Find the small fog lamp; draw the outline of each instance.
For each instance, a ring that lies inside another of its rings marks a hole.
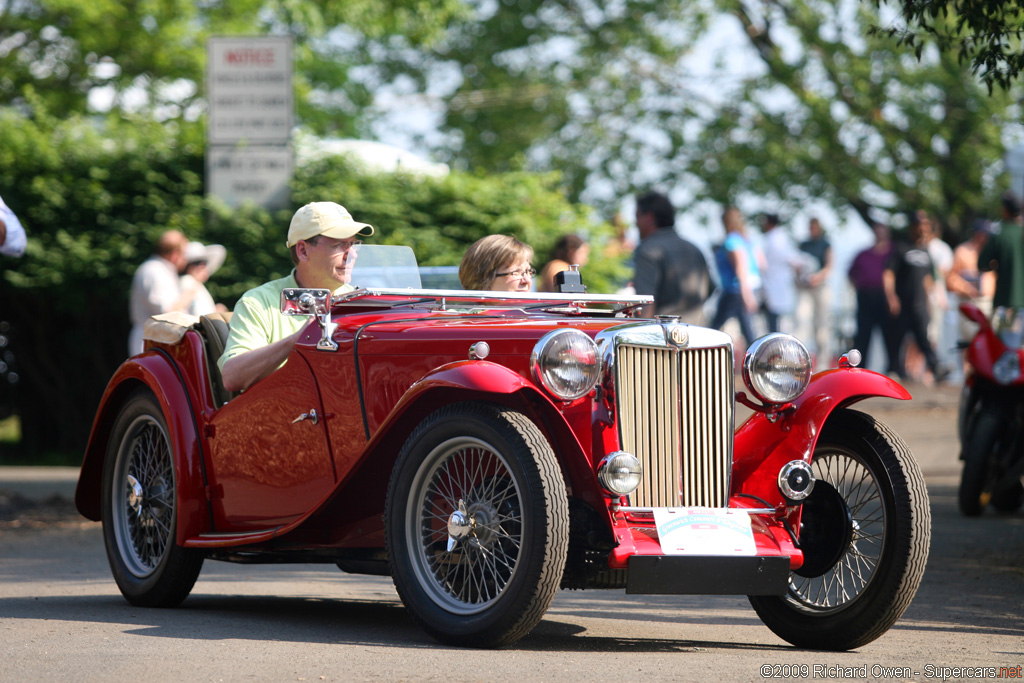
[[[641,481],[643,470],[642,466],[638,458],[632,454],[624,451],[616,451],[604,458],[598,467],[598,478],[601,485],[605,490],[613,494],[623,496],[628,495],[637,489]]]

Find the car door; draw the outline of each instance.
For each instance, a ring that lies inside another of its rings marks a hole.
[[[294,350],[285,365],[222,407],[212,418],[208,432],[210,448],[209,473],[215,532],[246,531],[270,528],[293,521],[319,502],[333,487],[335,476],[326,435],[324,415],[316,380],[305,359]]]

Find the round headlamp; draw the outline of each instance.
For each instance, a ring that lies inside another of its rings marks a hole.
[[[798,397],[806,388],[809,382],[811,373],[811,364],[809,352],[798,339],[787,334],[773,333],[755,340],[750,346],[746,353],[743,364],[743,373],[744,381],[756,397],[767,403],[780,404],[786,403]]]
[[[632,454],[624,451],[617,451],[610,454],[602,460],[598,468],[598,478],[601,485],[605,490],[613,494],[622,496],[629,495],[639,487],[643,473],[642,466],[638,458]]]
[[[561,329],[550,332],[542,337],[535,346],[531,356],[531,363],[533,375],[536,381],[554,396],[562,400],[573,400],[585,395],[593,388],[599,379],[601,362],[597,347],[592,338],[577,329]]]

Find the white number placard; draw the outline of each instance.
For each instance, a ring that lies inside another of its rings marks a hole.
[[[756,555],[756,549],[749,515],[745,511],[720,508],[656,508],[653,512],[663,552],[668,555]]]

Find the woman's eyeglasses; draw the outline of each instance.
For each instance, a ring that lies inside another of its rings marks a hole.
[[[504,272],[496,272],[494,277],[512,277],[513,279],[528,278],[533,278],[536,274],[537,270],[531,268],[524,270],[515,270]]]

